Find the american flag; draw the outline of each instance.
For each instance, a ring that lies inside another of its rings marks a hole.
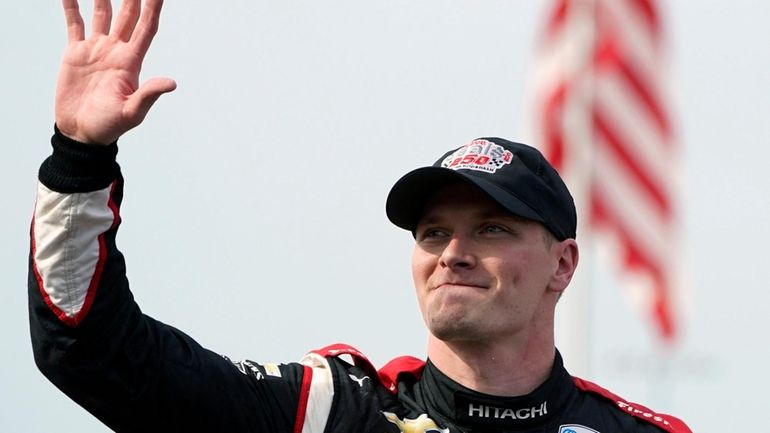
[[[681,257],[678,245],[678,191],[682,170],[679,163],[680,149],[675,142],[667,98],[662,19],[656,0],[555,0],[537,47],[529,111],[532,117],[529,122],[531,139],[544,153],[565,178],[576,199],[583,237],[589,233],[593,243],[611,244],[621,279],[638,305],[642,306],[660,336],[671,342],[678,332],[677,309],[677,291]]]

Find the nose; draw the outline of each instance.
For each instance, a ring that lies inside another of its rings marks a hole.
[[[439,259],[439,264],[443,267],[447,267],[451,269],[471,269],[476,266],[476,257],[472,250],[469,240],[455,234],[446,245]]]

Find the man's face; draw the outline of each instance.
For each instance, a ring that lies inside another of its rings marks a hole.
[[[569,275],[564,279],[565,262],[561,260],[565,242],[574,248],[574,265],[577,259],[577,251],[573,240],[559,242],[539,223],[518,217],[508,212],[472,185],[458,183],[439,190],[426,205],[416,230],[416,242],[412,259],[412,271],[419,304],[426,324],[434,336],[445,341],[496,341],[545,326],[552,327],[553,311],[560,292],[565,288],[574,269],[567,269]]]

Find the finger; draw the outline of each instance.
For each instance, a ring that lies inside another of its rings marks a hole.
[[[173,79],[157,77],[151,79],[146,82],[128,99],[126,107],[126,113],[127,117],[135,120],[136,124],[140,123],[144,118],[152,106],[159,98],[163,94],[168,93],[176,89],[176,83]]]
[[[117,37],[125,42],[129,41],[139,18],[141,9],[141,0],[123,0],[114,28],[114,32]]]
[[[63,0],[62,3],[64,11],[68,34],[68,40],[71,42],[80,41],[84,40],[85,36],[84,23],[79,11],[79,8],[77,0]]]
[[[130,41],[138,55],[143,58],[147,52],[154,37],[158,31],[160,15],[163,3],[163,0],[147,0],[144,5],[139,21]]]
[[[98,34],[105,35],[109,34],[112,17],[112,11],[111,0],[94,0],[94,8],[92,24],[92,30],[94,34]]]

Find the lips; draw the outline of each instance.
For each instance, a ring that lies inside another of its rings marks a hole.
[[[489,288],[485,285],[477,283],[465,281],[447,281],[439,283],[435,287],[435,289],[445,288],[446,287],[469,287],[479,289],[485,289]]]

